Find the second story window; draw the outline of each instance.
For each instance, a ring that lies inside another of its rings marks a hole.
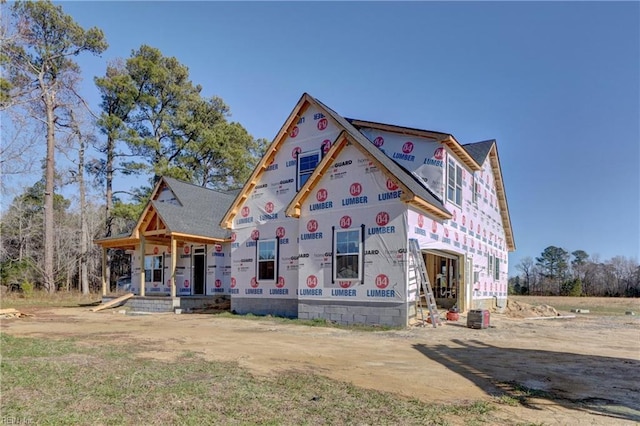
[[[447,182],[447,199],[451,202],[459,206],[463,205],[462,204],[462,168],[450,159],[448,162],[447,175],[448,175]]]
[[[297,169],[297,190],[299,190],[306,182],[309,178],[320,161],[321,157],[319,150],[315,150],[298,154]]]
[[[479,200],[481,197],[481,189],[480,184],[474,174],[472,181],[472,200],[474,204],[477,204]]]

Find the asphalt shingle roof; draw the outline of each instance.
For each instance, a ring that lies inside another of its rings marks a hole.
[[[226,238],[230,237],[230,231],[220,228],[220,222],[236,195],[221,192],[184,182],[164,176],[165,181],[176,197],[180,205],[164,202],[150,201],[168,228],[173,232],[216,238]]]
[[[462,145],[465,150],[469,153],[478,164],[482,165],[484,162],[491,148],[496,142],[494,139],[473,143],[466,144]]]

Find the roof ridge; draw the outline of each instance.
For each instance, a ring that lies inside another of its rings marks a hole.
[[[467,146],[479,144],[490,142],[491,143],[497,143],[496,139],[489,139],[485,140],[476,142],[466,143],[467,144],[462,144],[462,146]]]
[[[389,123],[386,123],[368,120],[356,118],[350,118],[344,117],[347,121],[356,127],[353,123],[353,121],[360,121],[370,123],[376,125],[391,126],[414,131],[423,132],[435,133],[443,135],[448,135],[446,136],[452,135],[451,133],[434,130],[425,129],[414,127],[410,127],[408,126]]]
[[[200,189],[216,192],[223,195],[231,195],[227,193],[235,190],[232,190],[222,191],[222,190],[211,188],[204,186],[199,185],[194,183],[185,181],[175,178],[168,176],[162,176],[163,179],[168,180],[172,180],[180,184],[193,186],[194,187]]]

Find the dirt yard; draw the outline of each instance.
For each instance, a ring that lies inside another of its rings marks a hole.
[[[448,322],[437,329],[418,327],[403,330],[367,332],[284,323],[267,318],[253,320],[204,314],[122,315],[116,309],[93,313],[87,308],[20,308],[34,316],[1,320],[2,332],[15,336],[58,338],[72,337],[87,345],[114,345],[135,343],[143,348],[142,356],[157,359],[175,359],[187,351],[195,352],[209,360],[231,360],[259,375],[274,375],[290,369],[323,375],[365,387],[387,391],[435,402],[453,402],[471,400],[493,401],[504,424],[530,423],[556,425],[575,424],[637,424],[640,420],[640,316],[618,315],[574,314],[576,318],[560,318],[571,312],[555,312],[556,319],[546,319],[538,313],[532,318],[523,318],[521,305],[517,314],[491,314],[491,328],[480,330],[467,328],[464,315],[458,322]],[[547,314],[554,311],[544,308],[539,311]],[[589,308],[582,299],[580,308]]]

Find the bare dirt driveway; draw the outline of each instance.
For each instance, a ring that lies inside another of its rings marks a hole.
[[[209,360],[236,361],[257,375],[274,375],[290,369],[323,375],[358,385],[415,397],[432,402],[455,402],[471,400],[489,400],[495,403],[498,413],[494,418],[502,419],[504,424],[640,424],[640,317],[623,315],[605,316],[581,315],[571,319],[523,319],[492,313],[491,328],[480,330],[466,328],[464,318],[435,329],[418,327],[391,331],[359,331],[284,323],[269,318],[255,319],[232,318],[206,314],[189,314],[123,315],[113,311],[91,312],[86,308],[21,309],[33,313],[33,317],[2,321],[2,332],[15,336],[58,338],[73,337],[83,344],[100,345],[137,344],[144,347],[141,356],[159,359],[175,359],[187,351],[195,352]]]

